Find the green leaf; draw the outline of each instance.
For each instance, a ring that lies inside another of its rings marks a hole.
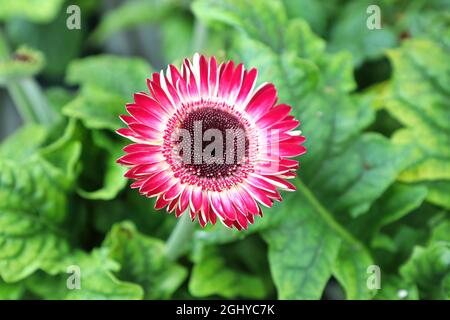
[[[58,12],[64,1],[62,0],[49,0],[45,1],[35,0],[17,0],[15,1],[2,1],[0,5],[0,20],[5,20],[18,16],[24,17],[33,21],[40,22],[47,22],[54,18]]]
[[[0,223],[2,232],[0,234],[0,274],[6,282],[20,281],[40,268],[52,273],[54,260],[62,258],[68,249],[68,234],[63,226],[67,216],[67,193],[73,188],[73,184],[76,177],[75,168],[80,152],[80,143],[72,140],[74,126],[69,124],[68,128],[62,138],[43,149],[36,150],[43,140],[43,133],[39,127],[26,127],[6,141],[0,148],[8,151],[13,145],[17,148],[23,147],[22,151],[17,153],[11,152],[6,153],[7,158],[0,158],[2,170],[0,174]],[[24,141],[25,137],[29,140]]]
[[[389,97],[386,102],[387,111],[407,128],[396,131],[393,140],[400,145],[404,145],[411,149],[410,165],[399,177],[400,181],[411,182],[423,182],[427,184],[431,183],[429,201],[439,205],[449,205],[444,195],[447,185],[450,180],[450,149],[446,146],[450,145],[450,105],[448,101],[450,97],[450,68],[446,62],[450,55],[435,43],[425,40],[413,40],[405,42],[401,48],[388,52],[394,67],[394,72]]]
[[[349,221],[349,229],[360,239],[367,243],[369,243],[379,230],[384,226],[388,225],[397,221],[419,207],[424,201],[427,194],[427,188],[419,185],[413,185],[398,183],[394,183],[389,187],[377,201],[373,204],[368,213],[353,220]]]
[[[307,139],[308,153],[300,159],[302,164],[300,172],[303,185],[299,185],[296,196],[287,196],[281,206],[265,212],[266,216],[282,216],[282,219],[274,219],[260,229],[269,245],[269,261],[279,296],[283,298],[320,298],[322,291],[332,272],[332,268],[340,263],[345,264],[349,271],[335,270],[347,292],[347,296],[362,298],[370,297],[365,290],[367,264],[374,264],[366,249],[337,222],[367,213],[374,201],[382,195],[404,167],[406,154],[403,148],[395,146],[387,139],[377,134],[360,134],[374,119],[374,113],[367,100],[348,93],[355,88],[351,57],[344,53],[331,55],[326,52],[324,41],[313,34],[306,23],[298,19],[287,21],[278,2],[239,2],[222,0],[218,2],[208,1],[198,1],[193,4],[194,13],[201,19],[212,24],[216,20],[236,27],[240,32],[233,40],[233,55],[248,66],[257,67],[261,81],[269,81],[275,83],[279,91],[279,100],[292,105],[294,114],[302,121],[302,129]],[[228,237],[213,231],[210,237],[205,233],[196,234],[205,241],[231,241],[238,238],[233,233]],[[265,12],[253,20],[245,13],[261,11]],[[270,35],[272,30],[282,30],[275,41]],[[327,254],[322,254],[315,259],[314,251],[326,250]],[[318,238],[314,242],[308,232],[312,233]],[[343,250],[338,254],[340,241]],[[311,269],[302,267],[312,265]]]
[[[34,157],[28,161],[20,164],[7,160],[0,160],[2,169],[0,176],[0,224],[2,232],[0,234],[0,274],[6,282],[12,282],[20,280],[30,275],[38,269],[52,269],[51,261],[62,256],[67,252],[68,246],[64,232],[60,226],[66,215],[66,197],[64,192],[67,188],[64,182],[64,177],[62,173],[43,160],[38,157]]]
[[[375,59],[381,57],[386,49],[394,47],[397,43],[397,37],[392,27],[386,23],[385,12],[392,8],[384,3],[379,4],[381,13],[381,29],[369,29],[367,25],[369,17],[373,14],[366,13],[367,8],[374,3],[369,0],[350,2],[340,8],[338,16],[335,19],[331,32],[329,45],[331,51],[349,50],[352,53],[355,66],[359,66],[367,59]]]
[[[181,13],[175,14],[174,13],[162,20],[160,26],[162,35],[161,39],[162,43],[161,45],[164,55],[165,61],[169,62],[180,61],[183,59],[192,55],[193,25],[191,16]],[[173,39],[177,39],[177,41],[173,41]]]
[[[145,61],[137,58],[125,58],[106,55],[101,55],[78,60],[76,60],[69,65],[67,76],[67,83],[81,85],[81,89],[80,94],[63,108],[63,114],[72,117],[80,119],[86,127],[94,129],[108,129],[115,130],[121,125],[118,116],[124,112],[126,103],[131,100],[133,93],[145,90],[146,86],[146,79],[150,74],[151,69]]]
[[[428,188],[429,192],[427,197],[428,201],[434,204],[439,205],[448,209],[450,208],[450,197],[448,196],[450,193],[450,180],[438,180],[436,181],[428,182],[425,184]]]
[[[287,13],[290,18],[301,18],[305,20],[311,27],[315,33],[322,35],[325,33],[327,26],[327,20],[332,12],[335,8],[337,4],[333,1],[322,2],[311,0],[283,0],[286,8]]]
[[[143,59],[137,58],[127,58],[110,55],[98,55],[72,61],[69,66],[67,71],[66,80],[69,84],[78,84],[82,86],[91,85],[103,90],[111,94],[115,94],[123,97],[127,99],[132,97],[133,92],[142,91],[146,89],[146,78],[150,76],[151,68]]]
[[[282,2],[278,0],[269,1],[257,0],[197,0],[192,3],[192,9],[195,15],[205,23],[212,24],[218,21],[231,25],[243,31],[252,37],[268,45],[273,49],[277,51],[281,49],[282,45],[283,26],[287,23],[287,19]]]
[[[179,7],[182,1],[176,0],[136,0],[123,3],[118,7],[106,13],[102,18],[99,24],[92,34],[93,41],[100,43],[104,41],[116,33],[123,31],[142,25],[159,22]]]
[[[50,163],[62,171],[64,178],[65,184],[69,186],[73,185],[81,169],[79,161],[81,153],[81,138],[78,136],[79,128],[75,120],[71,119],[65,128],[62,136],[51,144],[39,150],[39,154]]]
[[[414,284],[408,283],[403,279],[397,276],[391,276],[383,275],[381,289],[377,292],[376,299],[379,300],[418,300],[419,298],[418,289]]]
[[[430,241],[432,243],[439,241],[443,241],[450,242],[450,219],[448,219],[441,222],[436,226],[433,229]]]
[[[0,279],[0,300],[16,300],[20,298],[21,298],[25,288],[23,284],[24,283],[13,283],[9,284],[4,282]]]
[[[401,267],[400,272],[405,279],[411,283],[416,283],[420,290],[420,297],[427,299],[446,299],[450,298],[450,243],[438,241],[425,248],[417,246],[414,250],[412,255],[408,261]]]
[[[38,23],[20,18],[11,19],[6,25],[5,31],[14,46],[25,45],[38,50],[45,56],[46,63],[42,73],[46,78],[58,79],[62,77],[70,61],[78,57],[81,53],[84,34],[87,27],[85,23],[88,17],[85,11],[81,10],[81,29],[68,30],[67,25],[67,20],[70,15],[66,13],[67,4],[58,14],[55,19],[47,23]]]
[[[7,85],[9,81],[12,81],[27,77],[36,75],[41,71],[45,64],[45,59],[42,53],[40,52],[25,46],[21,46],[15,51],[9,59],[0,59],[0,85]]]
[[[94,86],[90,85],[83,87],[79,95],[63,107],[63,114],[69,117],[80,119],[87,128],[94,129],[104,129],[117,130],[121,125],[119,115],[125,112],[125,105],[129,99],[126,99],[113,93],[109,93]]]
[[[67,104],[73,99],[73,95],[69,90],[62,87],[51,87],[47,89],[46,88],[45,94],[48,101],[53,110],[59,115],[61,115],[63,106]]]
[[[295,202],[285,203],[284,206],[289,208],[289,215],[285,215],[284,220],[280,225],[269,228],[261,234],[268,243],[269,249],[269,261],[273,278],[277,288],[279,299],[319,299],[325,286],[331,275],[332,267],[337,256],[341,242],[340,238],[321,216],[325,210],[319,204],[300,193]],[[299,188],[305,188],[301,184]],[[275,211],[270,214],[277,214]]]
[[[123,222],[114,225],[105,240],[103,245],[109,249],[109,254],[111,258],[120,263],[121,267],[119,274],[120,278],[135,282],[140,284],[144,290],[144,297],[147,299],[166,299],[170,298],[183,282],[188,274],[185,268],[177,264],[166,259],[164,252],[164,242],[158,239],[152,238],[139,233],[135,226],[130,222]]]
[[[142,299],[143,295],[143,290],[139,285],[119,280],[114,275],[120,268],[119,264],[112,260],[108,256],[108,251],[106,248],[94,249],[90,254],[80,250],[69,253],[55,264],[56,271],[54,277],[43,273],[37,273],[26,280],[27,288],[42,298],[47,299],[92,300],[111,300],[134,299]],[[79,281],[79,289],[75,285],[77,282],[74,277],[80,276]]]
[[[385,138],[378,134],[373,133],[362,135],[355,143],[342,153],[322,164],[321,170],[309,183],[309,187],[316,192],[325,204],[333,211],[339,213],[348,213],[354,217],[367,212],[373,202],[387,189],[390,184],[394,182],[397,175],[403,166],[404,161],[404,150],[393,145]]]
[[[48,133],[45,127],[37,125],[27,125],[23,127],[18,129],[14,134],[10,136],[4,141],[0,145],[0,154],[5,158],[11,159],[15,159],[16,161],[25,160],[27,159],[39,149],[44,143],[48,135]]]
[[[106,134],[99,131],[93,131],[93,136],[94,144],[103,149],[107,152],[106,168],[106,172],[104,176],[103,186],[99,189],[94,191],[89,191],[79,188],[77,193],[84,198],[96,200],[109,200],[115,198],[120,191],[126,186],[127,180],[123,176],[127,168],[117,165],[116,160],[123,154],[120,145],[106,135]]]
[[[372,298],[375,293],[374,289],[369,289],[367,282],[369,275],[367,272],[368,267],[372,265],[373,261],[370,255],[365,251],[358,247],[346,246],[341,246],[338,256],[333,267],[333,274],[345,290],[346,294],[346,299],[351,300],[366,300]]]
[[[267,290],[264,282],[258,274],[250,273],[228,266],[227,261],[231,260],[229,255],[225,255],[227,249],[220,250],[216,247],[210,246],[206,246],[201,248],[195,259],[195,264],[189,282],[189,291],[193,296],[201,298],[216,295],[226,298],[247,297],[247,298],[262,299],[267,295]],[[255,251],[252,255],[256,255]],[[236,262],[236,258],[232,259]]]

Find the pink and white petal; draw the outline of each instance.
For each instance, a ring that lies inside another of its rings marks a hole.
[[[166,183],[171,177],[171,176],[168,172],[164,171],[160,172],[159,172],[147,179],[145,183],[141,186],[140,191],[142,193],[148,194],[149,193],[160,186],[162,184]]]
[[[166,94],[167,97],[171,102],[175,109],[180,102],[180,99],[176,90],[164,75],[163,70],[162,72],[161,70],[159,80],[160,78],[160,84],[161,88]]]
[[[236,209],[234,208],[232,200],[229,198],[227,193],[222,191],[222,192],[219,193],[220,198],[222,207],[225,215],[227,219],[232,220],[232,221],[236,220]]]
[[[170,213],[174,211],[178,206],[179,197],[176,198],[170,201],[169,205],[168,205],[166,210],[167,210],[168,213]]]
[[[277,93],[274,85],[270,83],[266,83],[261,86],[254,94],[247,105],[245,110],[248,114],[252,116],[252,118],[256,120],[260,118],[261,116],[265,114],[272,108],[275,103],[277,99]]]
[[[182,183],[176,183],[178,184],[174,184],[163,196],[165,200],[172,200],[176,198],[181,194],[185,187],[185,185],[180,184]]]
[[[130,105],[141,107],[142,107],[160,120],[163,121],[169,114],[165,108],[157,101],[153,98],[149,96],[145,93],[135,93],[134,96],[135,104],[127,104],[127,106]]]
[[[137,122],[156,128],[160,130],[164,128],[164,123],[145,109],[141,107],[129,106],[125,107],[129,113]]]
[[[209,61],[209,88],[209,95],[213,97],[217,96],[218,87],[218,83],[219,79],[217,71],[217,63],[215,57],[211,57]]]
[[[210,203],[207,194],[207,192],[206,191],[203,195],[202,202],[201,214],[204,220],[209,221],[214,225],[216,222],[216,216],[211,210]]]
[[[229,103],[234,104],[237,96],[241,87],[244,75],[244,68],[242,63],[236,67],[236,68],[233,74],[227,96],[228,98]]]
[[[209,69],[208,62],[205,56],[201,55],[200,58],[199,63],[200,83],[200,91],[201,97],[208,97],[209,93]]]
[[[244,74],[242,84],[241,86],[235,102],[239,107],[239,109],[244,110],[244,109],[251,97],[251,93],[253,89],[256,82],[257,74],[257,69],[253,68],[248,72],[245,71]]]
[[[173,105],[171,100],[160,86],[160,84],[153,81],[149,79],[147,79],[147,84],[154,98],[158,101],[160,106],[165,110],[167,114],[171,114],[175,108]],[[159,79],[159,74],[157,73],[153,76]]]
[[[239,226],[246,230],[248,229],[248,219],[246,215],[239,213],[238,212],[236,219],[237,223],[238,221]],[[248,216],[252,217],[254,216],[250,215]]]
[[[163,198],[160,194],[156,199],[156,201],[154,207],[157,210],[163,209],[165,207],[169,204],[169,201],[163,199]]]
[[[123,122],[128,125],[132,123],[137,123],[138,121],[134,118],[132,116],[126,115],[119,115],[119,117],[121,120]]]
[[[130,188],[134,189],[139,188],[145,183],[146,179],[141,179],[143,180],[139,180],[134,182],[130,185]]]
[[[201,207],[202,207],[203,195],[202,189],[200,187],[196,187],[191,194],[190,202],[191,208],[194,212],[196,212],[200,211]]]
[[[142,136],[138,134],[137,134],[130,129],[128,128],[121,128],[117,130],[116,129],[116,133],[134,142],[139,143],[148,143],[147,139],[146,139]]]
[[[250,174],[247,180],[248,183],[257,188],[260,189],[273,193],[276,191],[276,187],[271,183],[261,178],[260,177],[259,175],[255,174]]]
[[[221,220],[225,220],[226,218],[225,213],[224,215],[224,210],[222,207],[221,201],[219,193],[220,192],[210,191],[209,190],[208,195],[210,201],[210,205],[212,210],[220,219]]]
[[[124,147],[123,150],[124,151],[128,153],[138,152],[142,151],[156,153],[156,152],[160,152],[162,151],[162,147],[153,145],[138,143],[133,143],[135,144],[131,144]]]
[[[246,189],[241,186],[239,192],[239,194],[247,209],[251,214],[258,214],[259,208],[257,204],[252,196]]]
[[[129,127],[137,136],[140,136],[142,140],[149,140],[153,141],[157,140],[161,140],[162,136],[162,132],[155,129],[146,125],[140,123],[136,123],[134,124],[130,124]]]
[[[177,179],[173,178],[170,178],[170,179],[163,183],[162,183],[154,189],[148,192],[148,196],[150,197],[159,196],[169,190],[174,184],[178,183]]]
[[[279,145],[279,152],[280,156],[287,157],[294,157],[299,156],[305,153],[306,151],[306,147],[297,144],[287,143],[281,142]]]
[[[180,200],[178,206],[179,209],[184,212],[185,211],[186,211],[189,205],[190,197],[191,191],[192,193],[192,188],[191,186],[187,186],[181,193],[180,196]]]
[[[291,107],[287,105],[281,104],[273,108],[267,113],[263,115],[256,121],[258,126],[261,128],[266,128],[271,126],[281,121],[285,118],[286,114],[287,116],[291,110]]]
[[[228,61],[230,62],[226,63],[224,68],[220,75],[219,86],[218,96],[222,99],[225,100],[228,98],[229,94],[229,90],[231,83],[231,79],[233,74],[234,68],[234,62],[232,61]]]
[[[144,151],[138,151],[140,152],[135,152],[127,154],[123,156],[117,160],[117,163],[126,165],[143,164],[149,164],[164,161],[164,157],[161,153],[157,152],[156,153]]]
[[[268,197],[265,191],[252,186],[253,185],[247,184],[243,184],[242,187],[246,189],[252,196],[253,198],[263,205],[270,208],[273,204],[272,200]]]
[[[160,163],[146,164],[142,164],[137,166],[135,171],[135,175],[139,177],[139,176],[152,175],[156,173],[161,171],[165,171],[169,169],[169,165],[165,162],[158,162]]]

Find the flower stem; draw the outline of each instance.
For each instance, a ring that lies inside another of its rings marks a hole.
[[[369,252],[365,246],[361,243],[350,233],[336,221],[332,215],[327,211],[317,199],[306,185],[300,184],[300,180],[296,179],[295,183],[299,192],[303,194],[303,195],[317,211],[321,217],[330,228],[345,241],[349,244],[358,249],[363,250],[366,254],[370,256]]]
[[[180,218],[175,228],[172,232],[169,238],[166,243],[165,251],[167,259],[174,261],[182,255],[183,255],[188,248],[192,238],[193,233],[195,229],[195,224],[190,220],[189,213],[185,212]]]
[[[7,89],[24,122],[30,123],[51,124],[56,118],[56,114],[50,107],[47,100],[42,92],[40,87],[34,79],[29,77],[19,79],[9,80],[6,86]],[[4,59],[6,60],[10,59],[10,53],[6,39],[1,30],[0,31],[0,59]]]
[[[190,220],[189,213],[185,212],[180,218],[175,228],[172,232],[166,243],[165,253],[167,258],[173,261],[183,255],[189,247],[195,228],[195,224]],[[201,51],[204,47],[206,43],[208,35],[208,31],[205,25],[198,20],[196,20],[194,26],[194,33],[192,42],[192,46],[193,50],[197,51]]]
[[[193,36],[192,45],[194,51],[202,51],[204,48],[206,44],[208,36],[208,30],[204,24],[198,20],[195,20],[194,27],[194,32]]]

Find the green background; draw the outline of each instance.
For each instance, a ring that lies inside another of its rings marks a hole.
[[[377,299],[448,299],[450,295],[450,18],[449,1],[398,1],[228,0],[70,1],[81,7],[81,30],[67,30],[67,5],[63,0],[0,1],[0,212],[0,299],[159,299],[182,298]],[[307,141],[308,153],[301,157],[297,192],[283,195],[284,201],[265,212],[248,231],[238,232],[219,225],[202,230],[197,224],[193,234],[179,250],[177,259],[167,253],[166,242],[176,225],[175,216],[153,210],[153,201],[138,195],[123,177],[124,169],[115,163],[127,142],[112,132],[122,126],[118,118],[134,92],[146,90],[145,78],[171,63],[178,64],[198,51],[223,61],[230,58],[259,69],[259,82],[274,82],[281,102],[292,105]],[[367,7],[373,3],[381,7],[381,30],[367,29]],[[67,290],[67,268],[74,264],[81,269],[81,290]],[[369,267],[373,265],[380,267],[381,289],[368,286],[374,278]]]

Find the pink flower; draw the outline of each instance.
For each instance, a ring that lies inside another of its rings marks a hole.
[[[254,90],[257,74],[257,69],[245,70],[242,64],[236,65],[231,61],[218,65],[214,57],[208,58],[195,54],[192,61],[185,59],[180,73],[175,66],[170,65],[166,73],[154,73],[151,80],[146,79],[150,94],[143,92],[134,94],[134,102],[126,106],[129,115],[122,115],[121,119],[129,127],[118,129],[117,133],[135,142],[123,148],[126,153],[117,162],[130,167],[125,177],[134,179],[131,188],[138,188],[141,194],[156,199],[155,209],[164,208],[178,217],[188,210],[193,221],[197,216],[202,228],[209,222],[215,224],[218,218],[225,226],[248,229],[248,223],[253,223],[255,214],[262,216],[261,205],[271,207],[274,201],[282,201],[279,190],[294,191],[296,187],[286,180],[295,178],[298,161],[289,158],[299,156],[307,151],[301,144],[306,140],[295,128],[300,124],[290,114],[291,106],[277,103],[277,91],[272,83],[264,83]]]

